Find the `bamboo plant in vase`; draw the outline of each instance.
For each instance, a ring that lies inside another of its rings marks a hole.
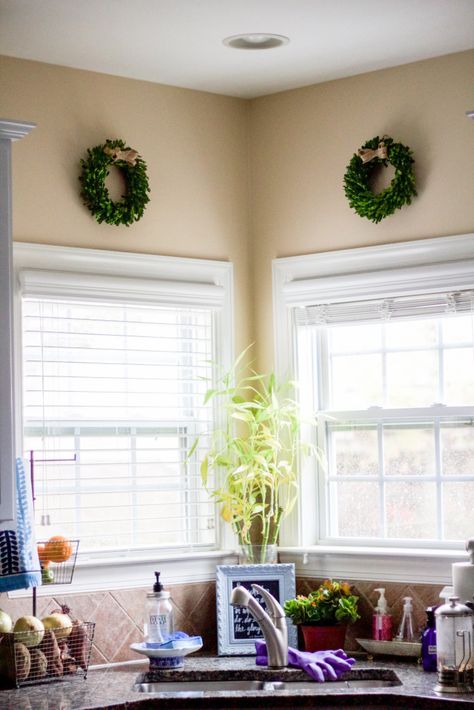
[[[230,370],[220,377],[218,384],[206,392],[205,403],[213,401],[221,415],[222,426],[210,433],[209,447],[201,463],[200,469],[203,485],[220,506],[221,517],[231,525],[238,540],[241,552],[240,561],[251,564],[276,561],[277,544],[282,520],[292,512],[298,497],[298,477],[297,464],[301,455],[320,454],[315,446],[300,442],[300,432],[303,419],[298,402],[291,396],[294,385],[291,381],[278,382],[274,374],[262,375],[242,364],[249,347],[238,358]],[[211,482],[211,473],[218,484],[214,487]],[[191,454],[198,448],[195,441]]]

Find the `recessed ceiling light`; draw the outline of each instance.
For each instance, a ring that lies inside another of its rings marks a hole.
[[[245,34],[230,36],[224,39],[223,42],[226,46],[237,49],[256,50],[268,49],[278,47],[288,43],[289,39],[288,37],[281,35],[265,33],[248,33],[250,34]]]

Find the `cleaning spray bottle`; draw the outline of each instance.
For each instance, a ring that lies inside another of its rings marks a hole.
[[[170,593],[164,590],[159,578],[161,572],[155,572],[156,581],[151,592],[147,593],[145,609],[145,619],[144,628],[146,645],[153,648],[157,648],[171,639],[174,632],[174,621],[173,608],[170,599]]]
[[[403,609],[403,613],[397,635],[395,640],[402,641],[411,642],[414,640],[413,621],[412,611],[413,613],[412,597],[407,596],[403,598],[404,602]]]
[[[387,601],[385,597],[385,588],[378,588],[373,591],[380,593],[377,606],[374,611],[372,623],[372,638],[375,640],[388,641],[392,641],[392,617],[388,610]]]

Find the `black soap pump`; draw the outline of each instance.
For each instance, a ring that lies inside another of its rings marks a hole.
[[[170,640],[174,632],[174,616],[170,596],[170,592],[166,591],[160,581],[160,572],[155,572],[156,581],[154,583],[152,592],[147,593],[145,609],[145,621],[144,628],[146,645],[153,648],[157,648]]]

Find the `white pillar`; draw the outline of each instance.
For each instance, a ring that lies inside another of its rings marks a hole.
[[[0,520],[13,520],[15,516],[15,487],[14,482],[15,460],[17,453],[15,449],[14,367],[13,350],[13,289],[12,222],[12,182],[11,163],[12,141],[22,139],[34,128],[36,124],[0,119]]]

